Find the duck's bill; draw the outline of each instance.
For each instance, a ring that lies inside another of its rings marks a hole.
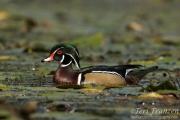
[[[54,60],[52,56],[47,57],[49,58],[43,59],[42,58],[41,62],[49,62]]]

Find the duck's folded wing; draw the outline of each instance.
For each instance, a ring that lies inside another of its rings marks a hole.
[[[95,73],[95,72],[98,73],[104,73],[115,74],[122,77],[125,77],[128,72],[134,69],[137,69],[143,66],[139,65],[124,65],[110,66],[100,65],[102,66],[91,66],[82,68],[81,71],[84,73],[92,73],[90,72]]]

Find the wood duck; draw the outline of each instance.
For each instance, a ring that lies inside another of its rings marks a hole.
[[[77,48],[73,45],[66,43],[62,43],[64,44],[58,44],[54,45],[50,52],[50,56],[47,58],[42,60],[41,62],[49,62],[54,60],[59,61],[60,64],[53,77],[53,81],[57,84],[75,84],[79,85],[86,84],[92,84],[110,86],[116,86],[128,84],[138,84],[141,79],[147,74],[158,69],[158,66],[154,66],[146,69],[138,69],[142,67],[141,65],[127,65],[107,66],[103,65],[99,66],[92,66],[81,68],[79,62],[79,52]],[[77,68],[77,70],[73,70],[72,64],[74,64]]]

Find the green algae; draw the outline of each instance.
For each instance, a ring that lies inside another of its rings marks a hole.
[[[0,84],[0,91],[8,88],[7,87],[7,86],[3,84]]]

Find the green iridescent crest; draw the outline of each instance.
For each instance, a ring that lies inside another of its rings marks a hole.
[[[74,45],[66,43],[61,43],[63,44],[58,44],[54,45],[52,49],[51,50],[50,54],[51,54],[57,50],[60,49],[62,50],[63,54],[69,55],[72,59],[74,64],[75,64],[78,69],[80,69],[79,58],[79,51],[78,50]]]

